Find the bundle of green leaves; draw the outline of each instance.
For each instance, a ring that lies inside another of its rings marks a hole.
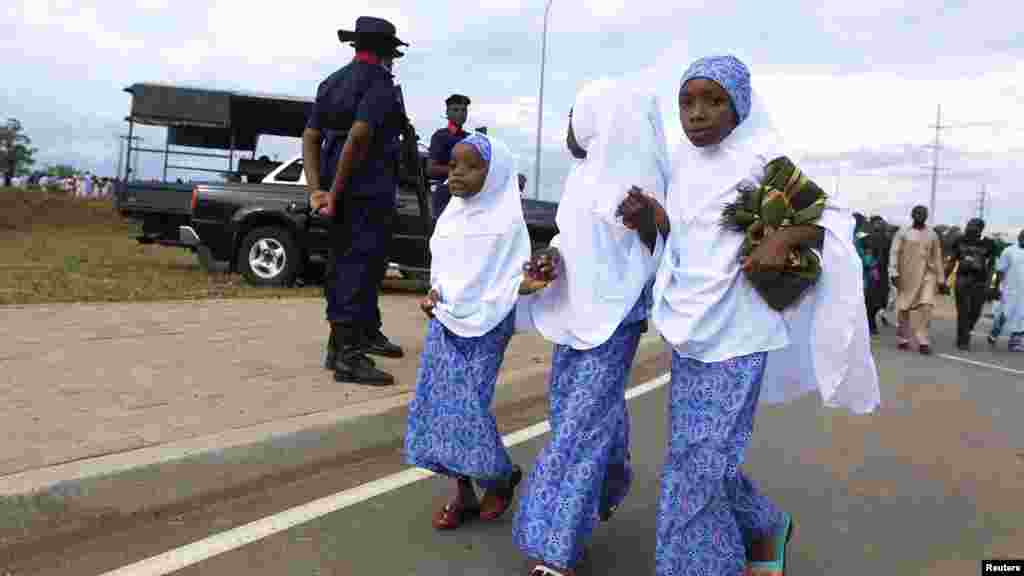
[[[782,228],[792,226],[812,225],[818,221],[824,211],[827,195],[820,187],[804,175],[788,157],[779,157],[768,163],[765,169],[765,177],[759,186],[747,182],[738,187],[737,199],[723,207],[721,227],[745,234],[741,257],[749,256],[765,238]],[[783,270],[744,270],[747,276],[759,293],[773,309],[782,310],[794,304],[806,290],[817,282],[821,272],[821,261],[817,253],[806,247],[792,249]]]

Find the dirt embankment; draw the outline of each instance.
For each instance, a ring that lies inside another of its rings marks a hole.
[[[320,295],[320,288],[261,289],[249,286],[236,274],[209,272],[200,266],[196,257],[184,249],[138,244],[133,237],[138,233],[136,226],[121,217],[108,199],[79,199],[61,191],[33,189],[0,188],[0,305],[64,302],[142,301],[245,297],[299,297]]]

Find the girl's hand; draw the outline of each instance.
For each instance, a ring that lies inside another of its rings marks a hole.
[[[647,195],[639,187],[633,186],[628,190],[626,197],[616,211],[616,215],[622,217],[624,225],[628,228],[649,233],[656,228],[656,214],[660,206],[657,200]]]
[[[521,295],[529,295],[539,291],[546,287],[549,283],[542,280],[532,278],[527,275],[522,278],[518,293]]]
[[[541,282],[545,284],[549,283],[558,277],[558,271],[561,261],[560,254],[557,248],[552,247],[548,247],[535,252],[530,261],[524,264],[523,269],[526,274],[526,280]]]
[[[421,309],[427,317],[433,319],[434,315],[433,311],[437,303],[441,300],[437,290],[431,289],[426,297],[421,300],[420,305]]]
[[[327,204],[327,197],[329,192],[322,190],[316,190],[311,192],[309,201],[312,211],[317,212],[324,206]]]
[[[781,233],[774,233],[765,237],[749,256],[744,259],[742,266],[744,271],[780,271],[784,269],[791,250],[790,246]]]
[[[336,209],[336,195],[330,192],[324,191],[318,191],[310,194],[310,205],[313,212],[323,217],[334,217]]]

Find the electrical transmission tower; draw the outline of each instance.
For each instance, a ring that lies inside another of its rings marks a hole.
[[[942,125],[941,108],[941,103],[937,108],[936,124],[929,126],[935,129],[935,137],[934,144],[925,146],[927,148],[932,148],[933,152],[933,163],[929,167],[932,173],[931,182],[931,192],[929,208],[929,217],[932,222],[937,222],[936,207],[936,195],[938,176],[939,170],[946,171],[946,169],[940,169],[939,164],[939,154],[942,148],[941,139],[941,131],[954,128],[968,128],[991,127],[997,126],[1001,123],[994,121],[970,122],[955,124]],[[979,210],[984,210],[985,202],[979,202],[978,207]]]
[[[985,183],[982,183],[977,196],[977,217],[985,221],[986,217],[988,195]]]
[[[941,130],[952,128],[950,125],[943,125],[941,119],[941,103],[937,109],[936,123],[930,127],[935,128],[935,139],[934,144],[930,146],[933,150],[933,162],[930,167],[932,172],[931,183],[931,190],[929,208],[929,219],[933,222],[938,222],[935,208],[936,202],[936,195],[939,166],[939,155],[941,148]]]

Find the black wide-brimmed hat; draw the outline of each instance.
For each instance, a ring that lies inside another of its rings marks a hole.
[[[459,104],[468,106],[471,104],[471,100],[467,96],[460,94],[453,94],[445,100],[446,105]]]
[[[362,16],[356,19],[355,30],[338,29],[338,39],[344,43],[354,43],[359,40],[375,40],[382,41],[386,44],[390,44],[393,51],[393,56],[398,57],[404,54],[396,50],[397,46],[410,46],[396,36],[396,27],[390,22],[381,18],[366,16]]]

